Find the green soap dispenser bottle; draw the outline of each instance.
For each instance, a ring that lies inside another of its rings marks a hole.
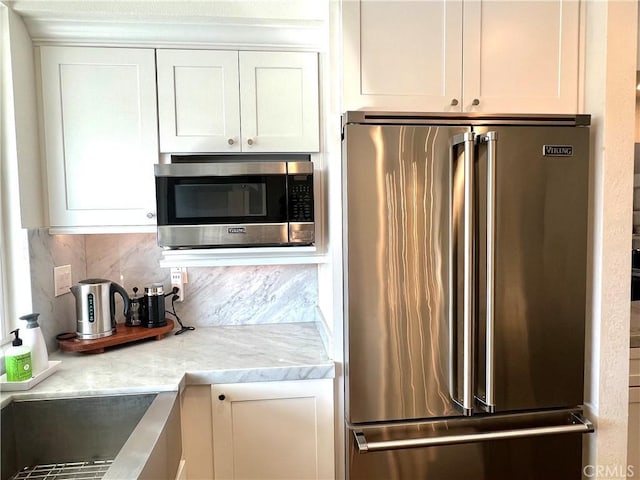
[[[29,348],[23,345],[22,341],[19,337],[19,329],[16,329],[11,332],[16,335],[12,342],[12,346],[5,351],[5,362],[7,381],[11,382],[28,380],[32,378],[32,368],[31,353]]]

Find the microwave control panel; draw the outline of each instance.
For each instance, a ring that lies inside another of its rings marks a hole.
[[[288,211],[289,222],[314,222],[314,216],[313,181],[313,175],[288,175],[288,194],[289,202]]]

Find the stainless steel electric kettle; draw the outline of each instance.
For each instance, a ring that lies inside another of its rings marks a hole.
[[[116,283],[105,279],[85,279],[69,288],[76,298],[77,338],[82,339],[95,339],[113,335],[116,330],[115,305],[115,293],[120,294],[124,302],[124,314],[127,318],[130,306],[130,299],[123,287]]]

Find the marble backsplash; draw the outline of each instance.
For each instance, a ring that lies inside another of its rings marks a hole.
[[[34,311],[41,313],[41,325],[50,352],[57,349],[55,335],[62,332],[75,331],[75,299],[70,293],[54,298],[53,277],[53,266],[71,264],[73,282],[88,278],[104,278],[120,283],[131,295],[133,287],[139,287],[140,293],[151,283],[163,283],[167,292],[170,287],[170,269],[158,267],[161,254],[154,234],[49,235],[46,230],[31,230],[29,234]],[[185,286],[185,302],[175,302],[176,311],[184,324],[196,326],[235,325],[269,323],[310,322],[315,320],[315,308],[317,304],[317,269],[315,265],[276,265],[272,266],[240,266],[197,268],[188,268],[188,282]],[[118,322],[124,322],[120,301],[116,305]],[[169,310],[171,303],[168,296],[166,304]]]
[[[74,282],[86,277],[86,266],[85,239],[83,235],[60,235],[52,236],[44,229],[29,230],[28,235],[29,244],[32,298],[34,312],[40,313],[39,324],[46,342],[48,351],[52,352],[58,349],[55,337],[58,333],[76,331],[75,318],[75,300],[70,292],[55,298],[53,268],[57,266],[71,264],[72,278]]]

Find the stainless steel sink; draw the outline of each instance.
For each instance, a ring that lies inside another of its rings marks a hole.
[[[74,472],[92,472],[92,478],[119,479],[174,478],[181,458],[181,432],[178,394],[173,392],[154,394],[124,395],[38,400],[15,401],[3,408],[1,414],[1,449],[0,480],[9,480],[26,467],[59,469],[64,478],[81,478],[76,476],[67,476]]]

